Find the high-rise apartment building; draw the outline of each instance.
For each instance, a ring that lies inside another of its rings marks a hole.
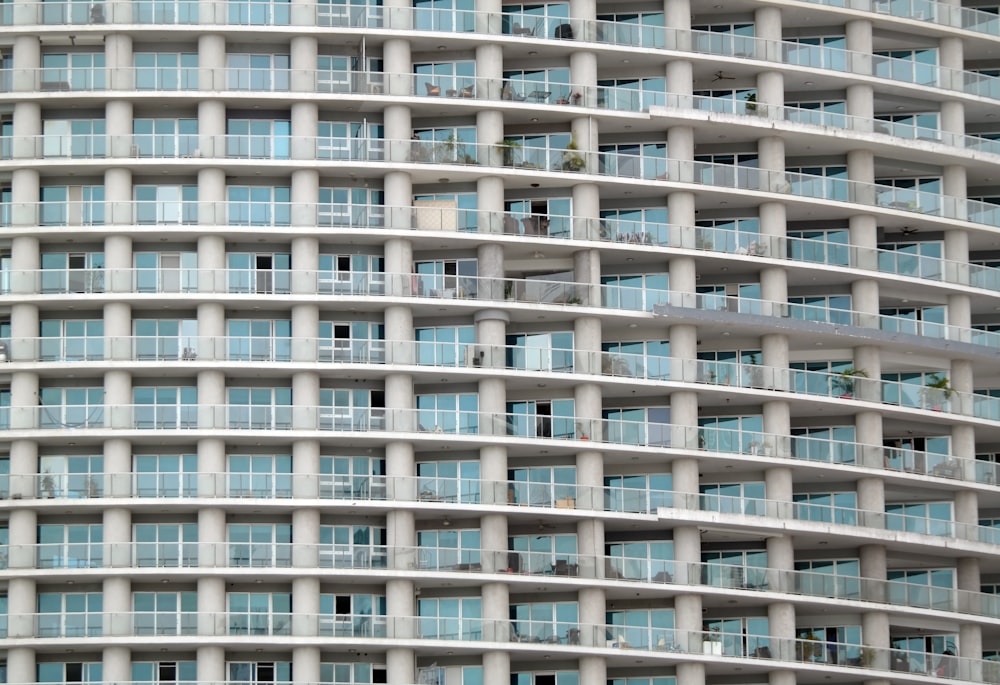
[[[0,4],[0,601],[0,682],[88,685],[775,685],[1000,682],[1000,9],[997,0],[577,0],[505,4],[498,0],[11,0]]]

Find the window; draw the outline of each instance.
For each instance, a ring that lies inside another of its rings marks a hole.
[[[290,320],[237,320],[229,319],[227,323],[227,331],[228,359],[232,361],[287,361],[291,360],[292,325]]]
[[[470,86],[473,90],[476,84],[475,61],[461,61],[457,62],[413,64],[415,78],[414,82],[415,94],[431,96],[457,96],[460,91],[469,92]]]
[[[615,110],[640,111],[645,111],[651,106],[666,106],[666,79],[661,77],[649,77],[645,78],[623,78],[598,80],[598,91],[599,105]]]
[[[449,433],[474,434],[478,433],[479,416],[478,411],[478,393],[460,394],[442,394],[433,395],[417,395],[415,399],[419,430]]]
[[[39,189],[39,224],[46,226],[83,225],[103,225],[105,221],[104,187],[97,185],[88,185],[84,186],[44,186]]]
[[[606,553],[608,558],[605,576],[609,578],[622,578],[647,582],[672,582],[676,576],[673,560],[674,550],[673,541],[643,541],[613,542],[609,541],[606,545]]]
[[[937,86],[939,81],[938,71],[938,48],[927,48],[912,50],[877,50],[873,52],[873,71],[877,77],[924,85]]]
[[[228,455],[228,496],[233,497],[268,498],[289,498],[292,494],[292,459],[290,455]],[[270,389],[263,389],[259,400],[270,402]],[[256,409],[265,410],[272,407],[251,405],[249,409],[257,416]],[[241,396],[248,392],[256,392],[256,390],[238,389],[230,389],[230,391],[237,390]]]
[[[696,222],[696,239],[699,249],[704,249],[739,254],[759,256],[767,256],[767,246],[762,240],[759,234],[759,217],[746,217],[715,220],[701,220]]]
[[[39,322],[41,337],[39,344],[39,359],[43,361],[87,361],[103,359],[105,354],[104,323],[102,319],[73,320],[43,320]]]
[[[442,366],[456,366],[477,365],[477,351],[474,347],[475,339],[475,326],[443,326],[434,328],[419,328],[414,331],[416,348],[416,363],[421,365]],[[482,364],[483,360],[478,358],[478,364]]]
[[[600,145],[599,148],[602,173],[620,177],[651,179],[665,179],[667,175],[667,143],[655,142],[644,142],[642,143],[621,143]],[[563,154],[562,170],[575,170],[573,160],[567,160],[567,155]]]
[[[721,646],[704,649],[705,653],[733,656],[739,656],[762,657],[770,654],[769,640],[768,619],[764,617],[740,617],[738,618],[720,618],[706,620],[703,625],[709,641]]]
[[[552,133],[533,135],[509,135],[504,137],[504,162],[506,166],[545,170],[562,170],[565,158],[566,148],[572,140],[570,133]],[[549,235],[548,231],[529,230],[529,226],[525,226],[525,233],[529,235]]]
[[[784,111],[785,120],[801,123],[830,126],[843,129],[848,128],[848,119],[846,115],[846,100],[830,100],[828,101],[802,101],[796,102],[786,101]]]
[[[878,261],[880,271],[887,273],[900,274],[925,279],[940,280],[942,276],[943,241],[927,241],[917,243],[903,242],[879,244]]]
[[[196,661],[148,662],[132,661],[131,677],[133,682],[155,685],[168,685],[172,683],[197,681]]]
[[[655,608],[653,609],[625,609],[606,612],[607,637],[608,647],[631,648],[662,651],[681,646],[674,633],[674,609]]]
[[[137,636],[177,635],[194,635],[197,630],[197,593],[193,591],[182,592],[133,592],[134,629]]]
[[[198,193],[196,185],[135,185],[133,191],[135,202],[135,222],[142,225],[183,224],[197,223],[198,218]]]
[[[541,534],[509,537],[508,571],[515,573],[546,574],[553,574],[558,564],[563,569],[568,570],[560,575],[569,575],[568,569],[569,565],[578,564],[577,539],[576,534]]]
[[[537,3],[503,5],[502,29],[505,34],[524,35],[541,37],[568,37],[556,32],[558,26],[568,25],[569,17],[569,3],[560,2],[546,3]]]
[[[830,493],[808,493],[792,495],[795,503],[795,518],[800,520],[828,522],[846,525],[858,525],[857,494],[853,492],[834,492]]]
[[[747,387],[762,387],[763,368],[759,367],[761,355],[761,350],[726,350],[706,351],[698,353],[698,380],[703,383],[740,386]]]
[[[138,360],[190,360],[197,358],[198,341],[196,320],[133,319],[134,338],[134,357]]]
[[[633,445],[655,445],[669,447],[671,440],[670,407],[637,407],[626,409],[605,409],[602,413],[606,429],[605,439],[610,443]],[[576,437],[589,438],[585,430]],[[577,430],[583,430],[585,426],[580,425]]]
[[[387,683],[385,666],[375,666],[369,663],[359,663],[351,661],[342,663],[338,662],[321,662],[320,667],[320,675],[319,682],[324,685],[369,685],[373,683]]]
[[[292,528],[290,524],[229,524],[228,531],[229,563],[235,567],[261,567],[266,568],[291,566]]]
[[[477,293],[477,286],[478,264],[476,259],[458,259],[421,262],[416,262],[414,266],[417,283],[417,295],[425,297],[435,297],[447,299],[464,298],[475,298]]]
[[[815,296],[788,296],[788,315],[792,318],[808,321],[813,321],[844,325],[854,325],[851,309],[852,303],[851,295],[843,295]]]
[[[954,536],[952,502],[937,502],[919,503],[889,503],[885,505],[886,516],[885,521],[886,530],[913,532],[927,535],[944,536]]]
[[[942,180],[938,177],[926,177],[922,178],[875,178],[875,184],[884,187],[877,194],[876,201],[879,206],[905,211],[912,211],[933,214],[939,213],[942,201]]]
[[[666,207],[650,207],[646,208],[601,210],[600,239],[608,241],[641,244],[669,245],[669,233],[668,212]]]
[[[883,442],[883,456],[885,468],[916,473],[944,476],[950,476],[952,472],[951,449],[951,436],[916,436],[908,434],[904,437],[884,437]]]
[[[580,685],[579,673],[575,671],[542,671],[538,672],[512,672],[510,675],[510,681],[511,685]]]
[[[173,568],[198,566],[198,531],[196,523],[138,523],[133,525],[133,538],[135,546],[135,564],[140,567],[152,567]]]
[[[140,157],[190,157],[199,156],[198,127],[198,119],[139,118],[133,120],[133,155]]]
[[[319,485],[320,497],[326,499],[386,499],[385,467],[385,460],[379,457],[357,456],[320,456],[320,481]]]
[[[648,12],[601,13],[597,15],[598,25],[598,33],[597,40],[617,45],[638,46],[652,48],[665,48],[665,19],[662,11],[650,11]]]
[[[366,27],[380,27],[382,23],[382,0],[320,0],[317,4],[318,11],[317,26]]]
[[[538,199],[509,199],[504,202],[504,233],[517,235],[558,237],[569,238],[572,234],[571,198],[550,197]],[[504,154],[510,156],[513,161],[520,158],[522,148],[512,148]]]
[[[43,121],[43,135],[41,139],[43,157],[100,158],[106,155],[105,124],[104,119],[62,120],[49,120]]]
[[[319,361],[326,362],[354,361],[359,362],[380,363],[385,361],[385,333],[383,325],[366,321],[347,321],[343,322],[319,321]]]
[[[474,0],[414,0],[414,29],[424,31],[441,31],[450,33],[475,31],[476,10]]]
[[[290,59],[288,55],[276,54],[237,54],[227,54],[227,88],[231,90],[276,92],[289,90]]]
[[[822,560],[795,561],[797,591],[807,595],[837,598],[859,598],[861,590],[860,563],[858,559],[826,559]]]
[[[787,167],[785,172],[789,175],[787,179],[791,186],[790,192],[796,195],[828,199],[843,202],[853,200],[846,166],[833,165],[828,166]]]
[[[38,88],[42,91],[89,90],[100,90],[106,88],[105,57],[104,52],[76,52],[78,53],[46,54],[41,55],[41,81]]]
[[[913,630],[922,634],[916,635],[890,636],[890,646],[892,658],[891,669],[895,671],[901,671],[917,673],[928,673],[941,677],[953,679],[957,677],[959,665],[958,652],[958,634],[927,634],[921,631]],[[894,626],[893,633],[902,630]]]
[[[463,164],[475,164],[477,155],[476,136],[476,127],[448,127],[446,128],[415,129],[412,136],[411,149],[411,160],[417,162]]]
[[[700,486],[701,498],[701,504],[700,508],[704,511],[714,511],[722,513],[762,516],[766,514],[765,499],[765,486],[763,482],[748,482],[741,483],[704,484]]]
[[[292,662],[229,662],[228,667],[228,681],[236,685],[270,685],[276,683],[290,683],[292,679],[291,672]]]
[[[384,294],[384,260],[380,256],[360,254],[319,254],[318,292],[324,294]]]
[[[695,51],[711,54],[744,57],[752,57],[754,53],[754,24],[714,24],[712,25],[698,25],[692,26],[692,44]]]
[[[604,511],[644,513],[654,513],[657,507],[672,507],[672,475],[668,473],[653,474],[640,474],[605,476],[604,480],[605,496]]]
[[[934,409],[936,407],[939,412],[948,398],[944,396],[944,390],[927,386],[939,378],[947,376],[944,372],[927,372],[910,373],[885,373],[881,374],[882,399],[884,403],[907,407]]]
[[[384,192],[378,189],[355,188],[323,187],[319,189],[318,225],[323,227],[342,226],[379,227],[384,224]]]
[[[134,491],[136,497],[192,497],[197,495],[197,456],[193,454],[153,454],[153,455],[134,455]]]
[[[640,311],[652,311],[653,307],[659,304],[667,304],[669,296],[668,273],[659,273],[624,275],[601,275],[602,293],[602,306],[610,308]]]
[[[38,683],[85,683],[89,685],[99,685],[103,682],[101,662],[49,662],[45,663],[38,663],[36,667]]]
[[[952,610],[954,605],[955,571],[949,567],[939,569],[905,569],[891,570],[887,571],[888,589],[888,602],[896,605],[945,610]]]
[[[136,23],[143,24],[197,24],[199,20],[198,4],[197,0],[132,0],[132,6],[133,18]]]
[[[421,597],[417,599],[419,637],[426,639],[459,640],[482,640],[482,599],[478,597],[454,598],[429,598]]]
[[[927,112],[923,113],[897,114],[884,114],[876,116],[875,131],[903,138],[929,140],[940,140],[941,136],[939,125],[939,114],[935,112]]]
[[[40,388],[39,428],[75,428],[101,426],[104,424],[104,387],[76,388],[57,388]]]
[[[862,645],[860,625],[843,626],[797,627],[796,632],[796,658],[801,661],[817,663],[825,663],[858,666],[862,665],[861,656]]]
[[[577,437],[577,428],[574,418],[576,402],[572,399],[555,399],[551,400],[529,400],[507,403],[507,434],[527,438],[548,438],[569,439]]]
[[[818,426],[814,427],[795,428],[791,430],[791,448],[793,457],[797,459],[817,460],[832,463],[843,463],[852,464],[857,462],[857,450],[855,426]]]
[[[784,51],[783,62],[818,69],[823,69],[839,71],[847,71],[851,68],[848,63],[847,41],[845,36],[836,35],[814,37],[791,37],[783,39],[782,46]]]
[[[197,53],[140,53],[134,53],[135,77],[135,86],[137,90],[158,90],[162,91],[195,90],[199,89],[199,66]]]
[[[665,380],[670,378],[670,362],[669,341],[663,340],[659,341],[652,340],[648,341],[602,342],[601,373],[608,375],[623,376]]]
[[[356,390],[320,388],[320,399],[319,426],[321,430],[359,431],[380,430],[385,429],[385,403],[383,391],[360,389]]]
[[[229,119],[227,123],[226,154],[229,158],[250,159],[286,159],[290,158],[291,126],[290,120],[243,119]]]
[[[508,503],[525,506],[568,508],[575,508],[576,496],[576,469],[573,465],[563,467],[541,467],[513,469],[508,471]]]
[[[510,609],[512,641],[542,642],[552,644],[579,644],[578,607],[577,602],[562,602],[552,603],[541,602],[526,604],[511,604]]]
[[[477,218],[478,196],[474,193],[443,193],[427,195],[415,195],[413,200],[414,210],[414,228],[419,230],[448,231],[465,231],[476,232],[478,227]]]
[[[417,545],[418,543],[416,566],[421,569],[446,570],[479,570],[481,562],[481,535],[478,529],[445,529],[441,530],[423,530],[417,532]]]
[[[753,88],[740,88],[738,89],[718,89],[693,91],[694,99],[693,104],[695,108],[704,111],[743,114],[752,112],[750,103],[756,103],[757,91]]]
[[[96,5],[97,9],[92,9],[96,6],[91,4],[86,0],[78,0],[67,2],[56,2],[49,0],[44,0],[41,4],[42,23],[50,25],[104,23],[103,5]],[[9,25],[13,22],[7,21],[4,25]]]
[[[103,629],[102,592],[84,593],[65,593],[39,592],[37,598],[38,610],[39,614],[38,618],[37,635],[41,637],[92,637],[101,636]]]
[[[39,479],[38,496],[45,498],[82,498],[101,497],[104,492],[104,460],[102,455],[61,455],[59,456],[40,456],[39,461]]]
[[[227,597],[229,616],[229,635],[288,635],[291,631],[291,593],[255,593],[229,592]]]
[[[352,568],[356,569],[383,568],[387,567],[386,530],[382,527],[363,525],[320,525],[320,537],[319,564],[321,568]],[[403,552],[397,547],[397,554]]]
[[[291,222],[291,200],[289,187],[245,186],[228,186],[227,191],[228,222],[233,225],[250,226],[288,226]]]
[[[736,154],[724,154],[698,155],[694,156],[695,168],[699,175],[698,182],[708,185],[742,188],[756,188],[760,187],[758,167],[758,156],[754,153],[740,153]]]
[[[148,386],[133,388],[133,423],[137,429],[172,429],[197,427],[198,419],[198,388],[194,386]]]
[[[228,0],[226,4],[228,8],[228,23],[235,25],[288,25],[290,21],[290,0]]]
[[[787,238],[788,250],[788,258],[793,260],[843,266],[850,266],[850,243],[849,232],[845,229],[818,231],[790,231]]]
[[[136,252],[133,257],[135,266],[135,287],[138,292],[188,292],[196,290],[198,285],[197,252]],[[182,327],[187,335],[196,336],[197,326],[192,327]],[[193,338],[185,346],[195,347]]]
[[[920,307],[880,308],[880,329],[896,333],[903,333],[934,338],[947,338],[947,310],[945,306],[927,306]]]
[[[384,159],[384,127],[380,124],[362,122],[318,121],[316,159],[333,160],[366,160],[375,161]],[[358,190],[360,195],[368,194],[368,189],[345,189],[345,191]]]
[[[346,637],[386,637],[386,605],[384,596],[367,594],[321,594],[319,605],[319,634],[323,636]]]
[[[37,568],[100,568],[103,564],[103,529],[101,524],[75,524],[71,525],[46,524],[38,526],[38,549]]]
[[[767,589],[767,552],[762,550],[726,550],[724,551],[703,551],[702,556],[702,584],[714,587],[742,589]]]
[[[443,502],[480,503],[480,461],[433,461],[417,463],[418,489],[418,496],[421,500]]]
[[[234,293],[265,294],[290,292],[291,284],[291,255],[287,253],[228,253],[227,258],[227,268],[229,292]]]

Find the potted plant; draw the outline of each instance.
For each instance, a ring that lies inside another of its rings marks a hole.
[[[926,378],[924,393],[925,395],[925,405],[934,411],[941,411],[945,403],[951,396],[954,391],[950,386],[949,378],[943,374],[932,374]]]
[[[756,353],[752,353],[749,359],[748,380],[750,387],[761,388],[764,384],[764,370],[760,365],[760,356]]]
[[[579,147],[572,136],[564,151],[562,161],[562,169],[566,171],[578,172],[583,170],[586,165],[585,159],[579,152]]]
[[[838,374],[834,382],[836,392],[838,392],[840,397],[844,399],[850,399],[854,397],[856,378],[868,378],[868,374],[865,370],[849,367]]]
[[[502,151],[504,166],[515,166],[517,161],[516,158],[515,151],[522,147],[521,143],[513,140],[503,139],[496,144],[498,148]]]
[[[749,114],[762,114],[766,111],[763,106],[758,105],[756,92],[751,92],[746,95],[744,100],[745,104],[745,111]]]

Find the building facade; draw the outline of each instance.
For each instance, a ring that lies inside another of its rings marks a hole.
[[[1000,682],[1000,7],[995,0],[718,0],[501,2],[497,0],[11,0],[0,5],[0,572],[1,680],[21,684],[628,685]]]

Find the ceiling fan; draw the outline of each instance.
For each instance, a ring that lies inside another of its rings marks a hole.
[[[722,70],[715,72],[714,77],[712,80],[714,82],[721,80],[734,80],[737,78],[734,76],[727,76]]]
[[[902,235],[908,236],[916,233],[920,230],[917,228],[913,228],[906,226],[901,229]]]

